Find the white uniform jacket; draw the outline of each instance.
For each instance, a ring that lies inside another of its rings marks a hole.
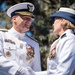
[[[24,63],[26,58],[28,57],[27,52],[28,49],[30,49],[25,46],[27,45],[26,42],[23,42],[12,36],[13,35],[7,32],[0,32],[0,75],[15,75],[15,74],[19,68],[21,66],[26,68],[26,64]],[[30,62],[30,61],[31,60],[27,61]]]
[[[47,66],[48,64],[47,68],[48,74],[46,75],[72,75],[73,72],[75,68],[75,35],[74,35],[72,30],[68,29],[69,30],[66,30],[62,36],[62,38],[61,36],[59,41],[56,40],[52,45],[50,51],[50,57],[49,55]],[[54,50],[55,51],[54,55],[52,54],[51,56],[51,54]]]
[[[24,63],[27,63],[25,64],[32,68],[32,70],[37,71],[41,71],[41,66],[40,53],[39,46],[38,42],[35,41],[26,35],[24,34],[26,33],[22,33],[22,34],[18,32],[13,28],[12,27],[9,31],[8,29],[8,33],[9,33],[16,37],[17,38],[19,38],[22,42],[26,42],[32,47],[34,51],[34,55],[32,60],[30,62],[26,61],[30,59],[29,58],[25,59]]]

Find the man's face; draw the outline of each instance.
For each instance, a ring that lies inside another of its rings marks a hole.
[[[13,26],[18,32],[22,33],[28,31],[31,25],[33,19],[31,18],[33,17],[27,16],[13,16],[12,18]]]

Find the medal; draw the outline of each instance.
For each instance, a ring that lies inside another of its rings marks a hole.
[[[27,45],[26,47],[27,53],[26,61],[27,59],[27,61],[32,59],[34,56],[34,49],[31,45]]]
[[[56,46],[55,46],[49,55],[49,59],[51,59],[55,57],[56,53]]]
[[[11,55],[11,54],[8,50],[6,53],[7,58],[8,57],[12,56]]]
[[[18,37],[18,40],[20,40],[20,37]]]
[[[22,49],[23,48],[23,44],[20,44],[20,48]]]
[[[56,47],[60,39],[61,38],[57,39],[53,46],[52,45],[52,49],[49,55],[49,59],[51,59],[55,57],[56,53]]]

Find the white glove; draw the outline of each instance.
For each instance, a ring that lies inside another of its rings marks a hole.
[[[27,67],[29,74],[27,75],[35,75],[35,72],[29,67]]]
[[[24,68],[25,67],[20,67],[16,73],[15,75],[35,75],[33,70],[32,69],[28,67]]]

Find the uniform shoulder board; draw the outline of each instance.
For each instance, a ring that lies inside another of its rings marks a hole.
[[[26,34],[25,34],[27,37],[38,43],[38,41],[34,38],[31,37]]]
[[[0,31],[5,32],[9,31],[6,29],[0,29]]]

